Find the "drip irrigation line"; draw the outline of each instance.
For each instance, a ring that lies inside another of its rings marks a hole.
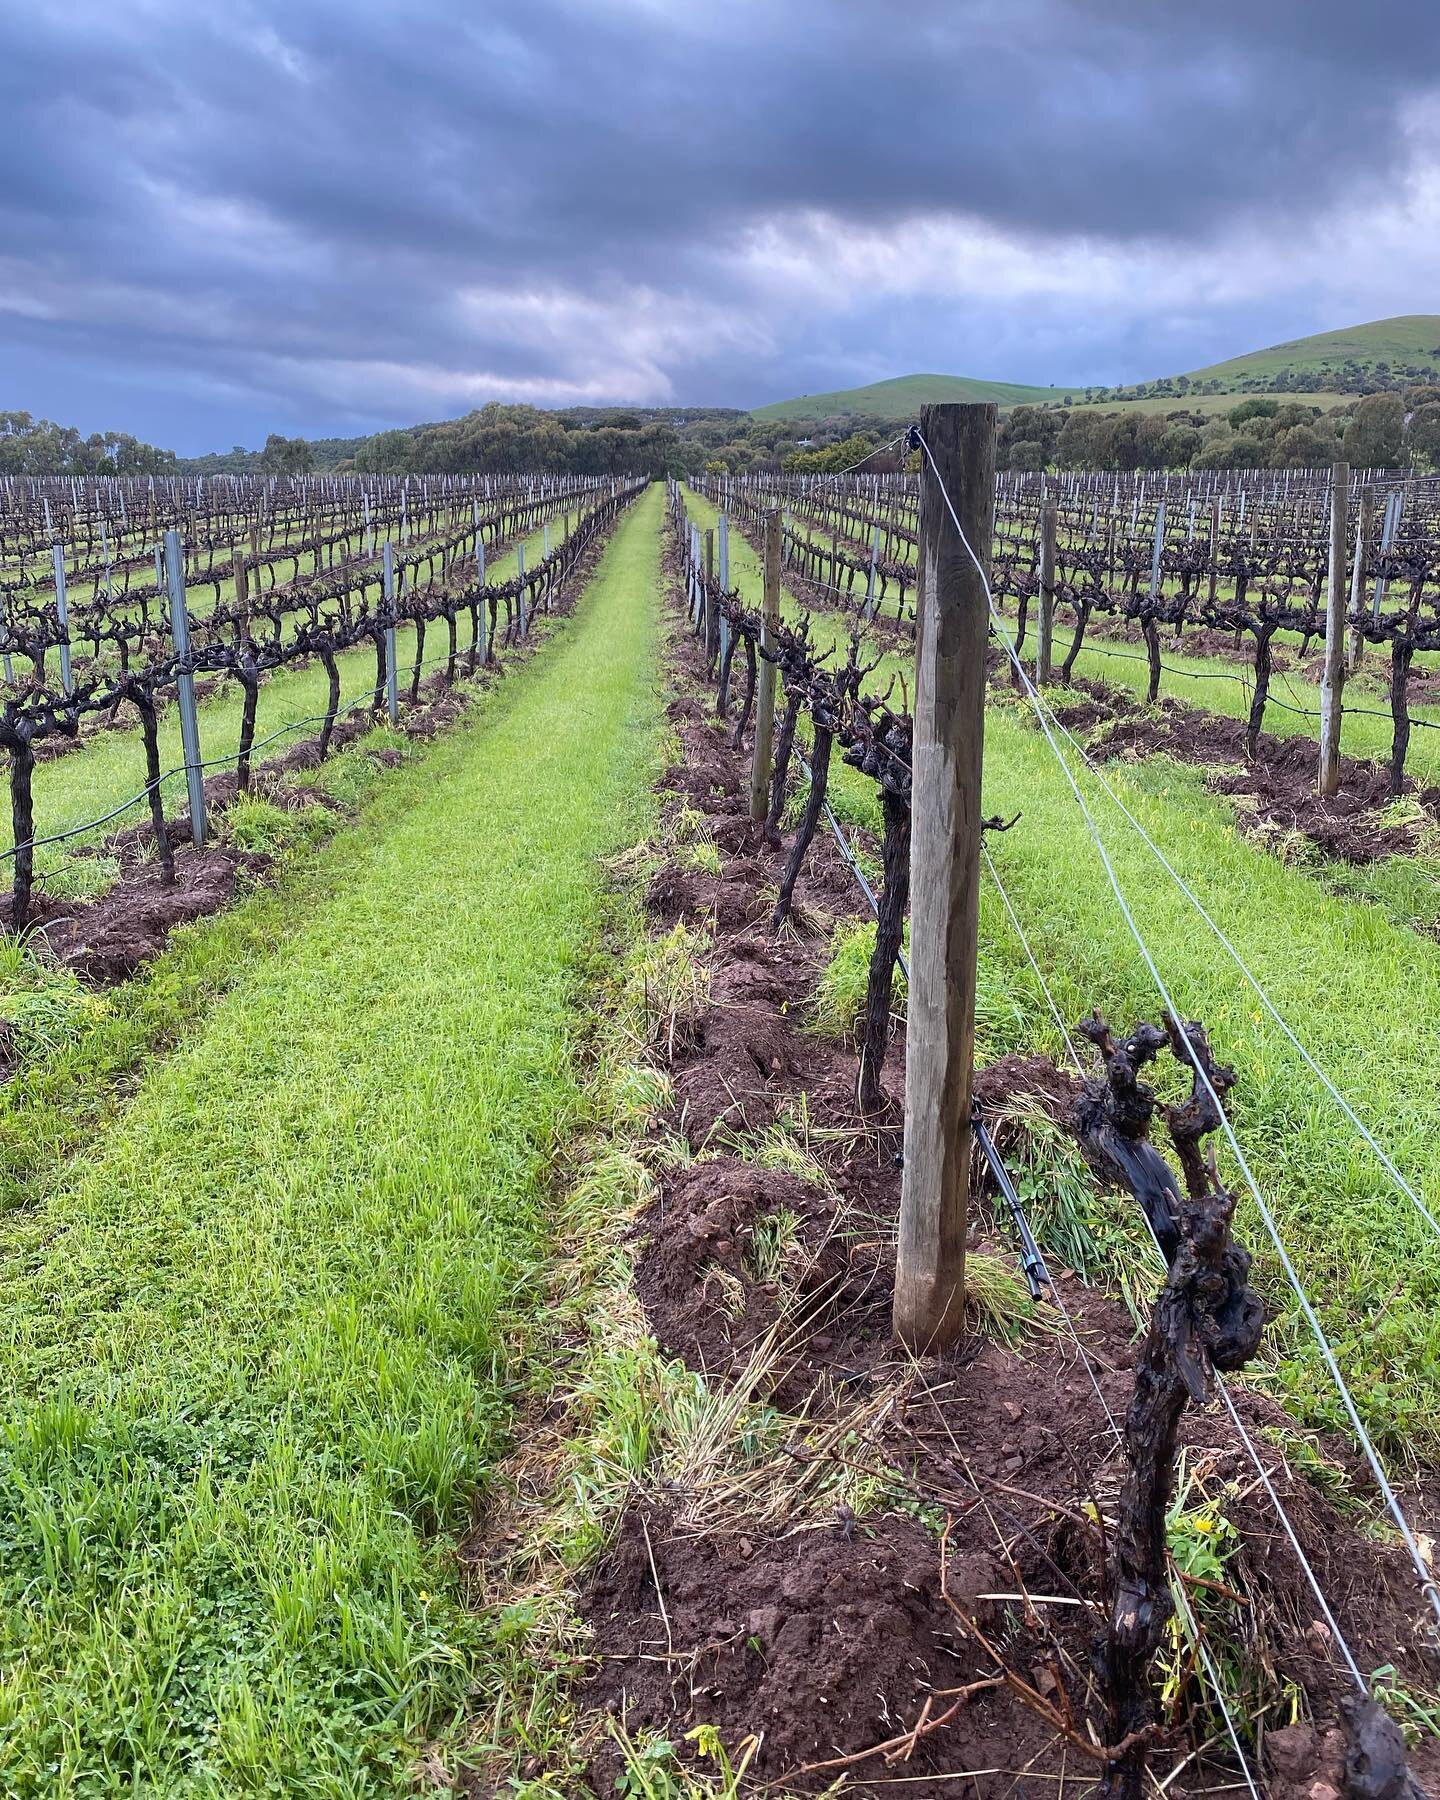
[[[1440,1624],[1440,1592],[1342,1374],[1333,1349],[1295,1267],[1231,1123],[1198,1054],[1183,1032],[1181,1037],[1187,1056],[1218,1114],[1222,1128],[1289,1283],[1297,1299],[1389,1511],[1405,1543],[1426,1600]],[[964,548],[982,581],[994,626],[1026,690],[1052,750],[1073,791],[1123,917],[1168,1012],[1177,1020],[1181,1016],[1129,905],[1097,825],[1079,785],[1054,736],[1046,716],[1047,709],[1002,625],[983,564],[968,541],[925,438],[915,431]]]

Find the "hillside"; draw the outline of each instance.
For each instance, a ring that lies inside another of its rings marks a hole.
[[[1071,390],[938,374],[911,374],[857,388],[802,396],[753,409],[751,416],[758,419],[812,418],[857,415],[898,419],[911,417],[923,403],[993,401],[1003,409],[1019,405],[1041,405],[1060,401]]]
[[[1407,315],[1296,339],[1189,372],[1187,379],[1193,384],[1218,381],[1226,392],[1252,391],[1255,383],[1273,383],[1285,376],[1305,378],[1329,374],[1342,376],[1355,369],[1363,374],[1440,376],[1440,315]]]
[[[1279,390],[1311,404],[1334,404],[1337,397],[1410,380],[1440,378],[1440,315],[1407,315],[1296,339],[1178,375],[1155,378],[1115,388],[1039,386],[933,374],[914,374],[852,389],[802,396],[753,409],[757,420],[865,416],[899,420],[912,416],[921,404],[940,401],[994,400],[1001,408],[1064,403],[1150,411],[1176,400],[1194,404],[1201,410],[1216,410],[1215,396]]]

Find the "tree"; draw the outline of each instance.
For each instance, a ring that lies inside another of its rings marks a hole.
[[[269,474],[295,475],[307,473],[315,466],[313,452],[308,442],[302,438],[286,438],[280,434],[270,433],[260,459],[262,469]]]
[[[1035,439],[1023,439],[1010,445],[1006,453],[1006,464],[1011,470],[1037,472],[1045,470],[1048,461],[1045,444]]]
[[[1232,428],[1238,431],[1242,425],[1252,420],[1275,417],[1280,409],[1280,403],[1273,399],[1255,397],[1241,402],[1227,413],[1228,421]]]
[[[1175,424],[1169,426],[1162,441],[1163,467],[1174,470],[1180,470],[1188,468],[1201,443],[1201,432],[1188,424]]]
[[[1279,468],[1320,468],[1330,465],[1336,458],[1338,446],[1333,432],[1327,434],[1312,424],[1302,423],[1293,425],[1277,433],[1273,441],[1271,456],[1271,466]]]
[[[1387,468],[1396,466],[1403,460],[1405,404],[1397,393],[1378,393],[1361,398],[1345,430],[1343,442],[1344,456],[1354,468]]]
[[[1406,434],[1406,443],[1416,460],[1431,470],[1440,469],[1440,402],[1422,405],[1411,417]]]

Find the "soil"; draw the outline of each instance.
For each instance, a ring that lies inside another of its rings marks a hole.
[[[1241,799],[1237,824],[1248,835],[1263,838],[1279,833],[1299,833],[1327,857],[1360,865],[1416,852],[1426,831],[1440,819],[1440,789],[1405,782],[1405,793],[1419,802],[1425,817],[1414,823],[1390,824],[1381,815],[1390,802],[1388,768],[1342,756],[1340,789],[1333,798],[1321,799],[1315,792],[1317,748],[1313,739],[1260,733],[1255,758],[1247,756],[1245,723],[1163,697],[1150,709],[1125,688],[1079,678],[1072,684],[1087,697],[1056,709],[1059,721],[1085,740],[1095,759],[1138,758],[1160,752],[1195,766],[1211,768],[1205,783],[1212,791]]]
[[[611,1658],[590,1700],[624,1719],[631,1734],[684,1718],[716,1725],[730,1747],[753,1735],[760,1740],[750,1773],[811,1792],[835,1779],[835,1770],[798,1777],[795,1772],[904,1732],[928,1701],[938,1713],[950,1702],[932,1696],[989,1674],[986,1655],[967,1634],[944,1596],[989,1618],[1000,1608],[973,1598],[1000,1580],[998,1565],[983,1553],[957,1551],[942,1578],[940,1546],[933,1533],[911,1520],[891,1516],[859,1525],[841,1521],[761,1543],[742,1534],[698,1535],[675,1532],[665,1515],[634,1508],[590,1585],[585,1604],[598,1652]],[[907,1794],[954,1794],[953,1780],[924,1780],[949,1766],[1019,1769],[1045,1749],[1048,1731],[1002,1693],[987,1689],[964,1707],[964,1753],[945,1735],[923,1740],[905,1766]],[[612,1746],[596,1754],[590,1773],[597,1793],[611,1793],[620,1759]]]
[[[713,1723],[733,1756],[758,1737],[743,1792],[777,1781],[785,1792],[819,1793],[844,1773],[849,1794],[998,1796],[1102,1774],[1086,1747],[1105,1724],[1094,1690],[1092,1652],[1103,1613],[1103,1545],[1093,1519],[1114,1509],[1126,1466],[1118,1438],[1133,1384],[1135,1328],[1126,1306],[1050,1262],[1075,1338],[1049,1303],[1011,1343],[978,1326],[949,1353],[916,1361],[898,1354],[890,1336],[904,1071],[902,1030],[889,1052],[880,1120],[856,1118],[854,1049],[800,1028],[837,919],[865,916],[865,902],[832,842],[818,835],[797,889],[803,928],[776,940],[765,919],[783,856],[747,820],[743,778],[749,757],[716,728],[698,654],[676,604],[671,715],[683,752],[660,786],[667,809],[698,808],[723,856],[718,876],[667,865],[648,895],[657,931],[682,918],[709,924],[709,1006],[675,1033],[673,1110],[654,1130],[686,1138],[695,1159],[669,1168],[637,1234],[636,1288],[658,1342],[717,1387],[743,1380],[748,1400],[782,1409],[786,1436],[761,1502],[667,1480],[630,1501],[611,1546],[586,1580],[580,1607],[593,1633],[594,1670],[578,1689],[594,1795],[610,1796],[621,1765],[606,1717],[637,1735],[657,1730],[692,1759],[686,1731]],[[1274,1794],[1328,1800],[1314,1785],[1335,1775],[1337,1706],[1347,1687],[1302,1574],[1223,1410],[1188,1411],[1181,1434],[1195,1495],[1216,1495],[1242,1537],[1225,1570],[1242,1596],[1223,1629],[1245,1635],[1256,1666],[1271,1669],[1275,1725],[1290,1717],[1279,1681],[1293,1683],[1309,1716],[1260,1751]],[[1419,1688],[1434,1682],[1409,1564],[1290,1466],[1266,1432],[1293,1425],[1265,1396],[1236,1384],[1232,1393],[1351,1643],[1369,1668],[1391,1660]],[[1079,1084],[1042,1056],[1013,1056],[976,1072],[975,1093],[1004,1155],[1020,1142],[1009,1102],[1022,1092],[1066,1124]],[[1014,1242],[977,1177],[972,1247],[1013,1264]],[[1180,1770],[1166,1792],[1186,1795],[1236,1779],[1234,1765],[1215,1747]],[[810,1488],[823,1474],[876,1483],[872,1511],[814,1505]],[[825,1179],[809,1180],[763,1153],[777,1119],[802,1143]],[[1171,1717],[1153,1758],[1161,1776],[1196,1747],[1186,1716]],[[766,1221],[787,1214],[790,1246],[778,1277],[756,1248]],[[1363,1494],[1366,1485],[1346,1444],[1311,1439]],[[1411,1758],[1417,1776],[1434,1779],[1438,1748],[1429,1742]],[[992,1680],[1002,1663],[1014,1678],[960,1698],[952,1690]]]

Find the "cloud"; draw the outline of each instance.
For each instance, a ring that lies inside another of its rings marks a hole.
[[[488,398],[741,404],[928,367],[1038,382],[1136,379],[1359,318],[1430,308],[1440,275],[1436,52],[1427,7],[1382,4],[1363,23],[1331,0],[1216,1],[1205,9],[1131,0],[804,0],[703,9],[675,0],[409,0],[243,0],[222,10],[163,0],[46,0],[0,18],[0,390],[4,403],[199,449],[282,430],[353,431],[458,411]]]

